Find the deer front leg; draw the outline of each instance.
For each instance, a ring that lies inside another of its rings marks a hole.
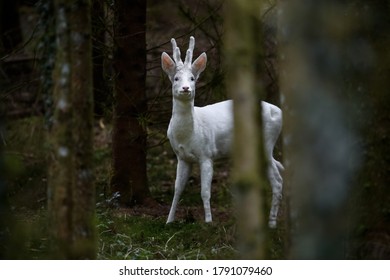
[[[212,217],[210,205],[211,189],[211,185],[213,174],[213,163],[211,159],[206,159],[208,160],[205,160],[200,163],[201,177],[201,195],[203,202],[205,214],[205,222],[207,223],[212,222]]]
[[[191,164],[188,163],[182,160],[178,159],[177,168],[176,178],[175,183],[174,197],[172,203],[172,204],[167,221],[167,223],[170,223],[174,221],[175,217],[176,210],[178,202],[187,182],[188,179],[191,171]]]

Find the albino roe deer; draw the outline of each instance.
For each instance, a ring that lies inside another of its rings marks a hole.
[[[171,40],[173,51],[173,61],[167,53],[163,52],[161,57],[162,67],[167,74],[172,84],[173,105],[172,114],[167,133],[169,139],[178,161],[174,196],[167,223],[174,221],[177,204],[187,182],[192,168],[192,164],[196,163],[200,165],[201,181],[201,195],[204,206],[206,223],[213,221],[210,207],[211,185],[213,174],[213,160],[228,157],[230,153],[233,135],[233,102],[229,100],[202,107],[194,107],[195,87],[197,79],[206,66],[207,57],[204,52],[192,63],[193,52],[195,43],[195,39],[191,36],[184,63],[181,59],[180,50],[177,46],[175,39]],[[277,214],[282,194],[282,179],[281,172],[284,166],[273,158],[273,150],[282,126],[282,113],[279,108],[266,102],[262,102],[262,118],[263,122],[265,151],[268,162],[268,175],[273,194],[269,223],[269,227],[276,227]]]

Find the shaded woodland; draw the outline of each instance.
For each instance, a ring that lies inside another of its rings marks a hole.
[[[176,0],[172,1],[78,0],[20,0],[0,2],[0,257],[4,259],[231,259],[246,258],[283,259],[390,259],[390,192],[388,178],[390,163],[389,139],[390,37],[390,8],[387,1],[302,1]],[[195,58],[203,51],[207,53],[208,63],[197,84],[195,106],[202,106],[231,98],[238,104],[235,109],[237,125],[232,159],[215,162],[212,192],[213,224],[204,223],[198,169],[190,178],[179,204],[176,223],[165,224],[173,194],[176,159],[166,135],[172,108],[171,83],[161,70],[161,52],[171,53],[170,39],[175,37],[184,54],[190,35],[196,38]],[[285,165],[283,199],[276,230],[268,228],[266,222],[272,194],[266,176],[267,163],[261,150],[263,139],[260,117],[260,100],[265,100],[282,108],[284,128],[274,156]]]

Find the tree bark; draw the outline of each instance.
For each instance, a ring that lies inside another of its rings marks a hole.
[[[361,138],[360,143],[362,164],[354,186],[354,191],[351,196],[350,203],[350,215],[352,223],[347,250],[347,257],[361,259],[390,259],[390,181],[389,177],[390,155],[389,141],[390,137],[390,97],[389,93],[390,83],[390,57],[388,51],[390,47],[390,15],[389,2],[385,0],[369,2],[361,1],[356,1],[358,9],[357,26],[356,34],[361,38],[357,43],[361,46],[361,39],[367,46],[364,55],[358,56],[365,58],[357,60],[360,64],[355,70],[358,74],[350,88],[356,89],[348,94],[349,100],[354,106],[354,116],[358,122],[358,126]],[[366,63],[361,65],[362,61]]]
[[[74,181],[74,145],[72,136],[73,132],[73,113],[71,87],[71,54],[69,10],[69,2],[65,0],[56,0],[54,9],[56,20],[56,37],[57,47],[55,67],[53,75],[54,85],[53,99],[55,108],[54,111],[54,122],[49,137],[51,148],[48,182],[48,210],[53,242],[53,254],[58,258],[66,258],[71,255],[72,233],[72,213],[73,209],[72,192]]]
[[[226,33],[225,38],[225,55],[227,63],[227,84],[228,94],[234,99],[234,123],[233,170],[232,174],[234,189],[237,193],[237,199],[239,239],[239,245],[243,259],[265,259],[268,255],[266,232],[267,219],[265,197],[265,190],[268,185],[265,175],[265,161],[262,137],[261,120],[261,101],[265,95],[265,90],[259,86],[259,68],[261,56],[260,40],[261,28],[260,20],[261,14],[261,1],[249,1],[231,0],[227,2],[225,18]]]
[[[73,124],[73,135],[75,158],[75,180],[72,193],[73,205],[73,247],[72,258],[86,258],[91,259],[96,258],[97,238],[94,220],[95,214],[95,192],[93,164],[93,110],[94,106],[93,97],[92,70],[93,72],[92,59],[91,18],[91,4],[90,0],[78,0],[73,2],[70,13],[71,27],[71,53],[72,69],[71,74],[74,117]]]
[[[53,75],[54,85],[53,99],[55,108],[53,125],[49,137],[51,148],[48,184],[48,209],[53,242],[53,253],[55,258],[88,259],[96,258],[96,234],[94,221],[95,207],[95,194],[92,165],[93,155],[92,82],[92,62],[90,12],[90,0],[74,0],[70,1],[56,0],[55,5],[57,49],[55,67]]]
[[[146,0],[129,1],[120,0],[115,3],[115,11],[116,23],[114,28],[115,40],[114,66],[116,78],[115,85],[115,98],[113,128],[113,172],[111,180],[111,185],[112,191],[120,194],[119,201],[122,206],[127,206],[135,204],[142,204],[151,196],[147,184],[146,159],[146,123],[147,103],[145,94],[146,52],[145,26],[146,22]]]
[[[384,140],[389,137],[388,98],[389,78],[389,56],[387,52],[390,40],[387,31],[389,27],[389,12],[386,0],[373,3],[362,1],[307,1],[283,1],[279,8],[281,17],[280,28],[281,89],[284,101],[284,133],[285,141],[284,152],[287,182],[291,185],[291,206],[292,232],[290,258],[307,259],[376,258],[388,258],[390,251],[388,244],[389,232],[389,220],[385,213],[389,203],[388,172],[389,152]]]

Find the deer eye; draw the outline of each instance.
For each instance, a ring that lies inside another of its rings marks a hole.
[[[195,80],[194,77],[191,77],[191,81],[194,81]]]
[[[177,81],[180,79],[177,77],[175,77],[174,80]]]

